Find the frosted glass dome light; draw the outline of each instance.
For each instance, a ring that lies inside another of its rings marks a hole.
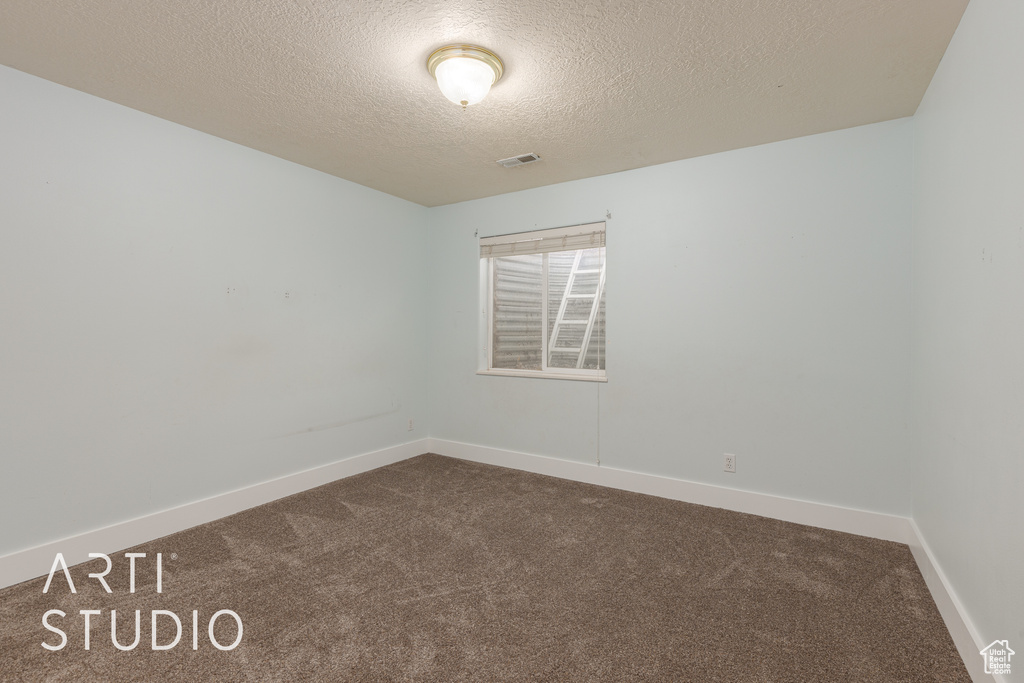
[[[468,45],[451,45],[440,48],[430,55],[427,62],[428,71],[436,78],[439,88],[446,98],[463,107],[477,103],[484,99],[492,85],[499,80],[503,72],[503,64],[497,55],[481,47]]]
[[[449,100],[464,107],[479,102],[484,99],[494,81],[494,73],[490,66],[473,58],[460,57],[447,60],[438,65],[435,71],[435,76],[441,91]]]

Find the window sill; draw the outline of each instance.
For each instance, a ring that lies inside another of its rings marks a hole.
[[[599,382],[607,383],[607,377],[606,375],[547,372],[523,370],[524,371],[492,369],[490,370],[479,370],[476,374],[481,375],[503,376],[510,377],[522,377],[576,381]]]

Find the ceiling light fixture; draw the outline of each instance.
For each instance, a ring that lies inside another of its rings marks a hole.
[[[427,60],[428,71],[436,80],[441,91],[447,99],[463,107],[480,102],[487,94],[491,86],[499,80],[503,73],[503,63],[495,53],[478,46],[462,44],[443,46],[432,53]]]

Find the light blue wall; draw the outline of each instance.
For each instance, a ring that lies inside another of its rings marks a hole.
[[[0,466],[0,555],[425,435],[638,471],[880,512],[912,514],[983,639],[1024,639],[1021,525],[1024,451],[1024,129],[1021,125],[1024,6],[1011,0],[974,0],[916,117],[429,210],[29,76],[0,66]],[[486,235],[604,220],[608,212],[608,384],[477,376],[480,312],[476,232]],[[722,452],[738,454],[738,473],[722,473]]]
[[[1024,4],[1017,0],[974,0],[968,7],[917,114],[915,150],[914,385],[918,437],[913,474],[913,516],[984,642],[1006,638],[1018,653],[1024,652],[1024,377],[1024,39]]]
[[[426,399],[424,208],[0,66],[0,525],[0,555],[425,435],[405,430],[408,417],[424,422]]]
[[[909,514],[909,415],[911,168],[912,122],[900,120],[438,208],[430,213],[433,302],[431,340],[432,437],[587,462],[600,461],[607,466],[888,513]],[[607,384],[477,375],[480,312],[476,234],[489,235],[603,220],[608,212]],[[737,454],[738,473],[723,473],[723,452]],[[530,173],[528,166],[508,172]]]

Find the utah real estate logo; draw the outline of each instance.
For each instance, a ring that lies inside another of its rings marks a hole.
[[[1009,646],[1007,640],[996,640],[980,651],[981,656],[985,659],[985,674],[1009,675],[1011,672],[1011,658],[1015,653]]]

